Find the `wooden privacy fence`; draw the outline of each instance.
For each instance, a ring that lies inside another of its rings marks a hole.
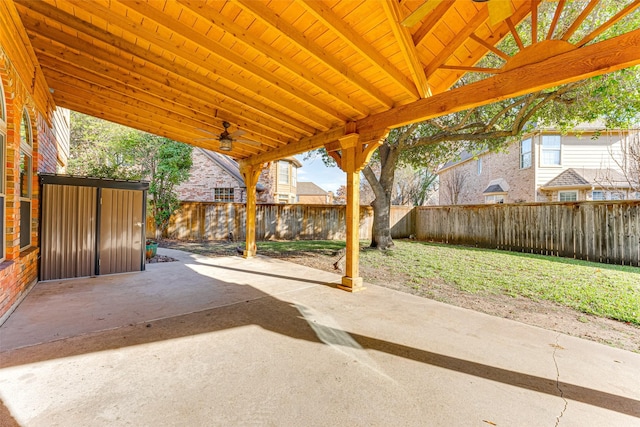
[[[640,266],[640,201],[543,203],[422,207],[416,208],[415,219],[416,238],[420,240],[466,245],[559,256],[613,264]]]
[[[345,205],[259,204],[257,207],[256,240],[344,240],[346,236],[346,209]],[[246,205],[234,203],[183,202],[179,212],[172,217],[166,237],[184,240],[227,240],[231,236],[236,240],[245,240]],[[392,238],[405,238],[413,234],[414,212],[413,207],[392,207],[391,212]],[[360,224],[359,231],[360,239],[370,239],[373,216],[373,209],[368,206],[362,206],[360,212]],[[155,228],[152,217],[147,220],[148,237],[154,237]]]

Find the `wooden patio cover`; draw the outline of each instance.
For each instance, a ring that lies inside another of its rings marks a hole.
[[[234,141],[228,154],[240,161],[248,190],[247,256],[255,255],[255,184],[263,163],[325,146],[347,174],[347,263],[343,287],[356,291],[361,285],[358,269],[358,205],[359,171],[391,128],[635,65],[640,63],[640,29],[634,29],[616,38],[607,38],[607,30],[628,14],[639,13],[640,0],[594,0],[579,2],[527,0],[491,0],[484,2],[468,0],[230,0],[12,0],[5,4],[0,24],[17,23],[25,28],[28,39],[15,36],[13,41],[32,44],[34,58],[44,74],[44,80],[24,75],[23,80],[43,87],[40,100],[214,151],[221,151],[217,135],[224,131],[223,122],[230,123],[229,132],[243,130],[242,140]],[[585,33],[579,29],[607,7],[614,9],[598,29]],[[488,53],[503,61],[498,69],[478,69],[475,65]],[[470,85],[455,87],[465,72],[485,72],[486,78]],[[511,57],[500,49],[500,42],[510,36],[520,51]],[[544,31],[537,31],[543,10],[553,17]],[[580,5],[577,13],[568,13],[569,5]]]

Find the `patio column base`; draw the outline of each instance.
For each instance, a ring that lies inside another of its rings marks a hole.
[[[251,258],[256,256],[256,251],[244,250],[243,253],[243,257],[246,258]]]
[[[366,289],[363,285],[363,281],[362,277],[358,277],[354,278],[346,276],[342,277],[342,283],[338,285],[338,288],[348,292],[357,292],[362,291]]]

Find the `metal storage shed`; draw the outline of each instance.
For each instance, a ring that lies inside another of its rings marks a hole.
[[[145,270],[145,236],[146,194],[149,187],[148,182],[101,179],[42,174],[40,178],[42,199],[41,229],[40,280],[48,280],[138,271]]]

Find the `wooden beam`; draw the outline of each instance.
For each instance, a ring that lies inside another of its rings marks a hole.
[[[257,194],[256,190],[259,177],[264,164],[249,164],[244,161],[239,161],[240,172],[244,180],[246,188],[246,217],[245,234],[246,238],[245,247],[243,254],[244,258],[250,258],[255,256],[257,252],[256,239],[256,212]]]
[[[401,15],[398,4],[396,0],[383,0],[382,4],[388,17],[388,21],[396,40],[408,66],[415,85],[421,98],[431,96],[431,90],[421,61],[410,33],[408,29],[401,25]]]
[[[413,35],[412,37],[415,47],[419,46],[423,41],[435,28],[438,22],[443,19],[448,10],[454,5],[454,1],[441,1],[427,17],[427,18]]]
[[[244,28],[230,20],[211,7],[200,1],[194,0],[176,0],[181,4],[187,8],[193,13],[207,20],[233,37],[245,46],[270,61],[287,70],[298,78],[304,81],[339,101],[355,115],[362,114],[367,115],[369,112],[369,108],[350,97],[342,91],[336,89],[334,85],[329,84],[326,80],[308,72],[308,69],[295,62],[290,58],[257,37],[253,36]]]
[[[378,51],[372,48],[370,44],[362,36],[357,33],[341,19],[335,15],[329,6],[316,0],[302,0],[305,9],[311,13],[317,19],[334,32],[339,37],[341,41],[350,46],[361,55],[379,71],[395,81],[399,86],[403,88],[408,95],[415,99],[421,98],[414,83],[403,74]],[[385,105],[387,107],[393,106],[393,102],[389,99],[392,102]]]
[[[568,41],[574,33],[588,16],[595,7],[596,7],[600,0],[591,0],[576,19],[574,21],[571,26],[567,29],[561,39],[564,41]]]
[[[270,9],[261,2],[253,0],[236,0],[241,4],[243,8],[252,13],[254,17],[277,31],[297,46],[316,60],[339,75],[345,80],[349,82],[384,105],[390,105],[394,103],[391,99],[372,84],[364,79],[357,73],[347,68],[342,62],[335,58],[328,55],[324,49],[309,40],[302,35],[290,24],[279,17]]]
[[[553,19],[549,27],[546,39],[550,41],[553,37],[558,22],[563,10],[566,0],[559,0],[558,4],[557,4]]]
[[[523,66],[497,75],[493,77],[409,104],[357,121],[358,132],[386,127],[396,127],[437,117],[544,89],[607,73],[640,64],[640,29],[626,34],[564,53],[538,63]]]
[[[471,34],[470,33],[469,38],[487,49],[494,53],[498,56],[506,61],[510,60],[510,56],[484,40],[480,38],[476,35],[475,34]]]

